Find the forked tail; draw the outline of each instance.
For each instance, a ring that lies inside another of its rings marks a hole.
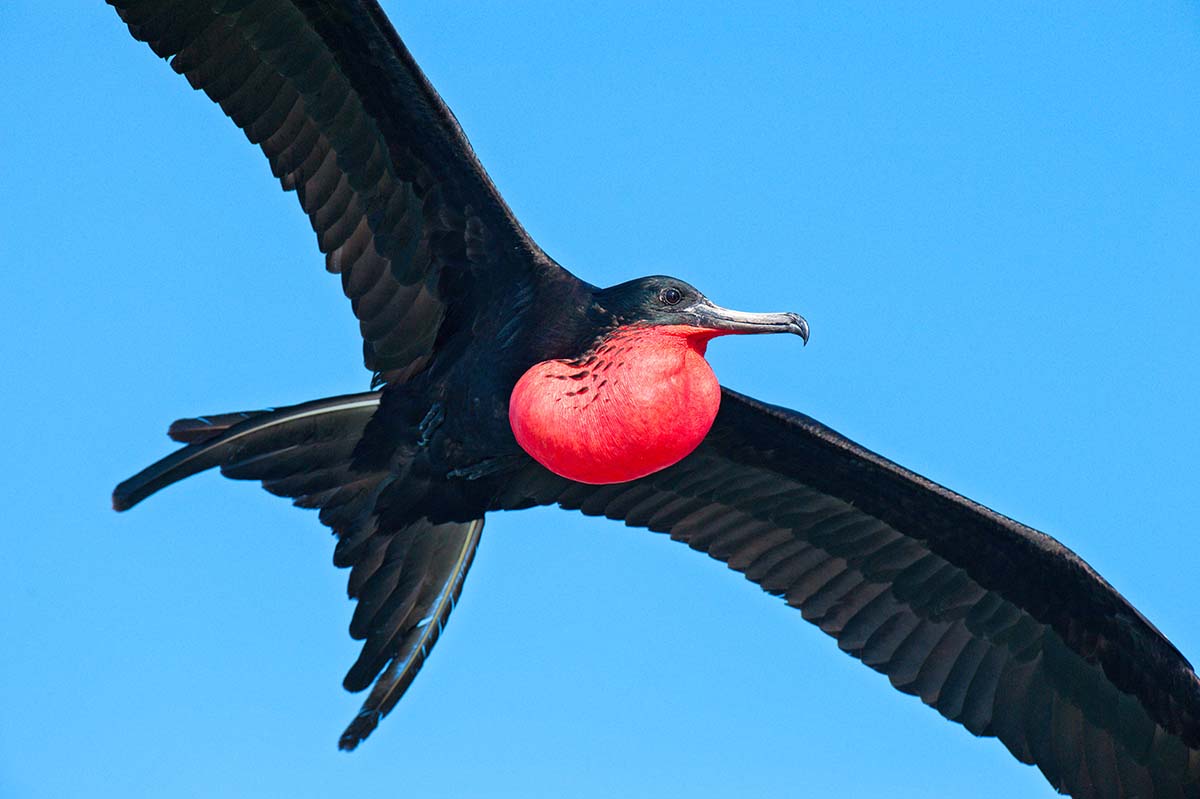
[[[423,517],[402,523],[388,523],[378,514],[377,500],[394,482],[402,482],[412,491],[426,490],[401,467],[398,471],[354,468],[354,450],[380,402],[379,391],[319,400],[290,407],[180,420],[171,425],[169,436],[187,445],[120,484],[113,493],[113,508],[124,511],[167,485],[215,466],[228,478],[260,480],[269,492],[293,498],[296,505],[320,509],[320,517],[338,536],[334,565],[351,568],[348,592],[358,603],[350,628],[352,638],[365,640],[362,651],[343,683],[352,692],[374,685],[362,708],[339,740],[339,747],[352,750],[396,704],[425,662],[456,603],[480,537],[483,519],[435,524]]]

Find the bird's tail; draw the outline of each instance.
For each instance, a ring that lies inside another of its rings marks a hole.
[[[264,487],[276,494],[297,497],[307,494],[305,480],[317,477],[322,465],[345,467],[363,430],[379,404],[380,392],[366,392],[323,399],[276,409],[234,413],[178,420],[169,427],[168,435],[186,446],[163,458],[117,486],[112,495],[113,508],[119,511],[127,510],[164,487],[209,468],[221,467],[226,477],[263,480]],[[296,469],[302,463],[309,468]]]

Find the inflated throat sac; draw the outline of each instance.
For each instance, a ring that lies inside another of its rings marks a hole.
[[[675,464],[696,449],[713,424],[720,404],[720,385],[704,357],[706,345],[716,332],[682,325],[620,329],[580,359],[543,361],[530,368],[517,383],[510,398],[509,421],[517,441],[529,455],[556,474],[582,483],[603,484],[631,481]]]

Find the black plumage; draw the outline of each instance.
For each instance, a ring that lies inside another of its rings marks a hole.
[[[351,568],[350,593],[360,600],[350,631],[365,644],[345,683],[352,691],[376,684],[341,745],[353,748],[398,699],[435,641],[461,587],[486,511],[553,503],[664,532],[727,563],[796,607],[852,654],[974,733],[998,736],[1020,760],[1037,764],[1053,784],[1078,796],[1197,795],[1200,778],[1200,683],[1182,655],[1094,571],[1061,544],[888,463],[807,417],[726,392],[714,430],[695,453],[675,466],[632,483],[598,487],[568,482],[534,463],[515,446],[505,418],[508,390],[529,364],[583,353],[601,330],[625,319],[613,307],[640,308],[633,286],[599,290],[570,276],[530,241],[483,172],[452,116],[425,80],[375,3],[266,0],[112,2],[135,34],[217,102],[267,155],[284,188],[296,190],[330,270],[339,273],[363,331],[365,363],[384,390],[282,409],[178,423],[171,429],[188,446],[118,487],[114,504],[125,508],[170,482],[212,465],[316,509],[339,537],[334,563]]]

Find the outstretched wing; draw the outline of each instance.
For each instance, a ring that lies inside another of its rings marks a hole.
[[[530,467],[497,503],[504,508],[548,502],[663,532],[726,563],[798,609],[849,653],[974,734],[998,736],[1019,760],[1037,765],[1053,785],[1077,797],[1200,796],[1200,681],[1185,658],[1135,609],[1084,561],[1053,539],[957,495],[862,448],[809,417],[725,390],[717,422],[701,447],[678,465],[631,483],[598,487],[574,483]]]
[[[505,307],[504,297],[517,297],[539,273],[560,270],[526,235],[483,170],[455,119],[428,82],[374,0],[110,0],[136,39],[147,42],[197,89],[203,89],[265,154],[285,190],[295,190],[315,232],[329,271],[339,273],[362,330],[365,364],[384,382],[402,381],[427,364],[440,342],[478,322],[483,306]]]
[[[272,493],[293,498],[299,507],[320,508],[320,519],[338,535],[334,564],[351,569],[347,593],[358,601],[350,627],[351,637],[365,643],[343,683],[348,690],[359,691],[374,685],[357,716],[342,735],[339,746],[351,750],[368,735],[405,692],[434,646],[459,596],[481,534],[483,519],[460,523],[433,524],[423,518],[400,526],[389,525],[376,511],[376,498],[393,480],[406,478],[388,471],[359,470],[352,465],[352,454],[379,402],[379,391],[320,400],[283,408],[181,420],[171,426],[171,437],[189,444],[119,485],[112,496],[115,509],[126,510],[169,484],[215,466],[230,478],[258,480]]]

